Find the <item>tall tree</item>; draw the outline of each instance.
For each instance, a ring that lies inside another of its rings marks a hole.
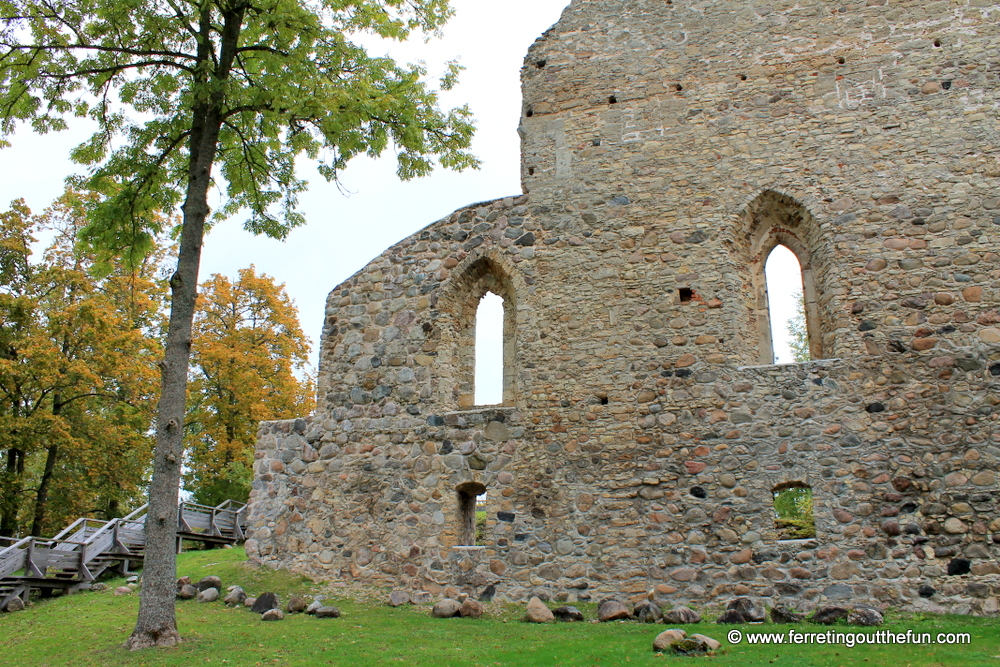
[[[0,269],[0,436],[7,461],[2,477],[3,505],[0,509],[0,532],[9,535],[27,531],[35,535],[50,534],[72,517],[97,512],[111,514],[140,494],[152,442],[148,436],[156,390],[156,360],[161,352],[156,324],[163,302],[155,297],[158,290],[147,274],[150,265],[106,267],[100,276],[92,274],[92,258],[75,240],[75,232],[83,224],[84,200],[70,191],[42,215],[34,218],[20,201],[0,217],[4,249],[0,265],[17,267],[16,273]],[[40,261],[31,257],[30,236],[41,228],[56,237]]]
[[[247,229],[279,238],[304,221],[295,204],[306,183],[295,175],[295,159],[303,153],[318,160],[321,175],[332,180],[350,158],[362,152],[377,156],[393,143],[402,179],[427,174],[436,160],[450,169],[476,166],[468,150],[473,130],[467,108],[441,113],[436,93],[423,84],[421,67],[401,67],[388,58],[370,56],[350,38],[363,32],[401,41],[415,31],[435,31],[452,13],[447,0],[0,0],[0,133],[9,134],[21,120],[42,132],[65,127],[65,115],[88,115],[100,125],[92,139],[72,152],[76,160],[93,166],[86,186],[106,195],[85,234],[96,246],[132,253],[147,249],[163,223],[149,214],[183,204],[177,267],[171,278],[171,311],[166,340],[146,534],[144,577],[138,620],[127,645],[132,649],[176,643],[174,518],[181,468],[188,365],[202,241],[209,212],[208,195],[216,165],[227,197],[219,212],[222,216],[248,210]],[[441,83],[446,88],[453,83],[458,69],[453,67]]]
[[[195,501],[214,506],[227,499],[246,500],[249,494],[258,421],[290,418],[312,412],[314,386],[307,374],[309,344],[299,325],[295,306],[283,286],[251,267],[240,271],[236,283],[217,273],[202,285],[194,322],[192,374],[189,396],[186,487],[192,490]]]
[[[810,361],[811,357],[806,320],[804,297],[802,292],[798,292],[794,294],[796,301],[796,313],[786,323],[786,328],[789,338],[789,346],[794,362],[805,362]]]
[[[32,439],[25,431],[21,414],[31,410],[16,379],[23,356],[27,335],[32,323],[32,304],[29,296],[31,244],[36,240],[32,234],[31,214],[23,201],[14,201],[10,210],[0,214],[0,332],[0,399],[0,433],[4,434],[3,451],[5,459],[0,474],[0,535],[12,536],[18,533],[18,515],[26,468],[26,461]]]

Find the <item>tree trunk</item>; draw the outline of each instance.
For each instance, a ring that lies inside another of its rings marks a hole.
[[[7,452],[6,468],[0,480],[2,484],[0,502],[0,536],[16,537],[18,532],[18,501],[21,491],[20,485],[24,470],[24,452],[17,448],[9,448]]]
[[[177,267],[170,280],[171,308],[161,372],[161,393],[157,410],[156,440],[147,514],[144,524],[145,542],[142,589],[137,623],[125,646],[131,650],[155,646],[172,646],[180,640],[175,617],[177,507],[183,448],[183,429],[186,406],[187,383],[200,261],[205,222],[209,212],[208,199],[212,170],[222,123],[223,92],[215,92],[194,102],[189,147],[188,181],[185,198]],[[244,9],[238,8],[224,14],[224,26],[221,37],[219,62],[211,76],[218,81],[228,78],[240,32]],[[206,7],[200,21],[201,35],[198,50],[198,62],[212,61],[212,27],[210,9]]]
[[[126,645],[133,650],[150,646],[170,646],[180,640],[175,623],[177,509],[183,447],[183,427],[186,403],[187,379],[204,223],[208,213],[207,201],[213,155],[219,130],[217,120],[214,128],[205,127],[211,123],[206,111],[194,120],[196,127],[192,136],[189,180],[183,212],[181,240],[176,271],[171,278],[171,310],[161,371],[161,394],[158,407],[153,469],[145,527],[145,546],[140,608],[136,626]]]
[[[41,537],[46,511],[49,487],[59,452],[59,446],[54,444],[47,448],[46,460],[43,472],[36,495],[32,526],[30,534]]]
[[[59,454],[58,444],[50,444],[46,449],[46,460],[36,495],[34,507],[31,535],[41,536],[47,503],[50,482],[54,472],[55,464]],[[52,416],[56,417],[60,416],[64,404],[57,393],[53,400]],[[68,342],[63,341],[63,355],[67,355]]]

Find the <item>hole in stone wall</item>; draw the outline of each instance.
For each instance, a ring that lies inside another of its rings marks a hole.
[[[748,78],[746,74],[741,74],[740,73],[739,78],[741,81],[746,81]]]
[[[592,145],[596,147],[598,147],[602,145],[602,140],[599,138],[594,138],[592,141]]]
[[[608,103],[611,104],[617,104],[618,101],[616,96],[615,95],[611,95],[608,99]]]
[[[504,321],[504,299],[492,292],[487,292],[480,301],[476,313],[475,336],[475,352],[474,399],[476,405],[495,405],[503,402],[504,335],[503,329]]]
[[[683,87],[681,84],[677,83],[672,85],[673,90],[677,92],[683,91]]]
[[[935,39],[933,43],[934,45],[934,47],[940,48],[942,44],[941,43],[940,39]]]
[[[535,171],[535,168],[533,167],[529,167],[527,171],[528,171],[528,175],[530,176],[534,175]]]
[[[837,62],[842,65],[846,63],[846,58],[842,56],[837,58]]]
[[[703,499],[707,497],[707,493],[705,489],[701,487],[697,486],[690,489],[690,494],[696,498]]]
[[[486,488],[483,484],[476,482],[466,482],[456,487],[458,510],[458,535],[459,539],[458,544],[462,546],[477,546],[477,530],[479,506],[479,498],[485,496]],[[483,510],[483,524],[485,528],[485,505]]]
[[[526,117],[533,117],[533,109],[532,107],[528,107],[526,111]]]
[[[811,487],[801,482],[791,482],[776,486],[772,491],[775,516],[775,526],[780,534],[779,539],[805,539],[815,537],[816,533],[813,506],[813,493]]]
[[[686,287],[681,287],[683,288],[679,288],[678,293],[680,303],[690,303],[694,296],[694,289]]]
[[[536,62],[536,67],[540,69],[545,67],[547,63],[547,61],[543,59]]]
[[[952,86],[952,81],[948,80],[941,82],[941,86],[943,90],[949,90]]]
[[[770,254],[765,264],[765,275],[773,359],[773,363],[782,364],[809,361],[811,357],[803,294],[803,283],[801,266],[795,254],[784,245],[777,245]]]

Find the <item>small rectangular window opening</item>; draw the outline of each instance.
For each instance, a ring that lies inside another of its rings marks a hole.
[[[679,299],[681,303],[689,303],[693,300],[694,294],[694,290],[691,288],[683,287],[678,290]]]
[[[485,541],[486,514],[485,501],[486,486],[476,482],[467,482],[457,487],[458,515],[458,545],[463,546],[482,546]]]
[[[776,487],[773,491],[773,505],[775,513],[775,526],[779,532],[779,539],[783,540],[804,539],[814,538],[816,534],[813,505],[813,493],[811,487],[800,483],[792,483]]]

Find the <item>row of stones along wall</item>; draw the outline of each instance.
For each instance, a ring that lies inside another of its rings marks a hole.
[[[496,591],[498,598],[576,600],[612,593],[705,604],[737,592],[809,606],[847,597],[908,608],[996,614],[1000,592],[1000,507],[996,472],[1000,449],[1000,296],[1000,4],[980,1],[752,2],[575,0],[558,23],[531,47],[523,68],[522,177],[525,194],[464,208],[395,245],[329,294],[323,335],[318,410],[312,417],[260,426],[248,551],[255,560],[340,582],[352,590],[395,587],[441,593]],[[772,367],[761,264],[777,242],[792,248],[803,263],[813,362]],[[472,406],[469,356],[475,304],[487,289],[506,298],[504,405]],[[807,484],[814,490],[817,538],[783,542],[774,524],[772,489],[786,483]],[[463,546],[457,488],[470,483],[485,487],[488,517],[483,546]],[[971,575],[947,576],[954,558],[971,560]],[[938,591],[929,600],[917,596],[922,585]]]

